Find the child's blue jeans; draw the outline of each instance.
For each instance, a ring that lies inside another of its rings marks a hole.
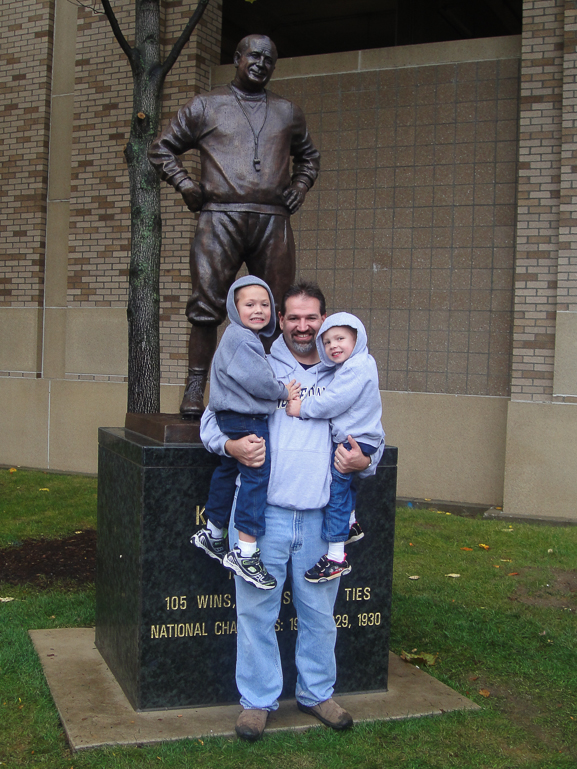
[[[236,503],[234,525],[237,530],[256,537],[262,536],[265,532],[265,519],[264,512],[267,501],[267,492],[270,473],[270,455],[267,417],[263,415],[247,415],[229,411],[222,411],[215,414],[220,430],[231,439],[235,440],[251,434],[264,438],[266,443],[266,455],[264,464],[259,468],[249,468],[232,457],[221,456],[221,465],[213,472],[205,514],[212,523],[219,528],[227,528],[236,490],[236,478],[240,474],[241,482]]]
[[[356,483],[356,473],[343,474],[335,468],[334,461],[335,453],[339,444],[333,444],[331,463],[331,473],[332,477],[330,491],[330,499],[324,510],[324,518],[322,532],[322,538],[329,542],[343,542],[348,539],[350,527],[350,513],[355,509],[357,492]],[[369,456],[375,453],[377,448],[361,442],[357,442],[364,455]],[[352,449],[350,444],[347,440],[343,445],[348,450]]]

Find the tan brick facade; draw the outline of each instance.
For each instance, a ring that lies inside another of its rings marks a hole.
[[[524,18],[520,100],[519,141],[519,164],[514,348],[512,367],[511,397],[520,400],[551,401],[552,394],[555,336],[555,317],[557,298],[557,267],[559,251],[559,214],[563,80],[563,0],[524,2]]]
[[[34,307],[42,304],[44,276],[44,258],[46,234],[46,199],[48,178],[49,118],[52,63],[53,4],[52,0],[23,0],[21,3],[2,3],[2,39],[0,83],[0,115],[2,123],[2,147],[3,161],[0,173],[0,306]]]

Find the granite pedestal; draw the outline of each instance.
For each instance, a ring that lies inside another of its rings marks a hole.
[[[235,684],[236,626],[234,581],[227,571],[189,543],[190,536],[204,524],[203,512],[212,473],[219,460],[200,445],[166,445],[121,428],[99,429],[98,543],[96,621],[96,646],[136,711],[233,703],[239,701]],[[388,446],[374,477],[361,483],[357,501],[357,515],[366,533],[365,538],[347,548],[353,572],[342,580],[335,609],[338,634],[336,651],[338,671],[337,694],[387,690],[393,553],[397,449]],[[293,698],[295,684],[294,649],[297,633],[296,613],[286,584],[277,629],[285,680],[283,697]]]

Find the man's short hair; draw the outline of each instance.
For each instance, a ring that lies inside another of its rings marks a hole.
[[[283,318],[286,313],[286,303],[289,298],[293,297],[302,296],[319,300],[321,316],[326,314],[326,301],[323,293],[317,283],[303,280],[290,286],[282,299],[280,309],[280,313]]]
[[[277,49],[275,44],[267,35],[261,34],[250,34],[242,39],[238,44],[236,48],[235,54],[237,53],[241,55],[249,48],[250,44],[253,39],[258,38],[265,39],[269,41],[271,46],[271,53],[274,55],[275,63],[278,59],[278,54]]]

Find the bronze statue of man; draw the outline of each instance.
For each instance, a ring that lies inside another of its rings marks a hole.
[[[192,294],[185,310],[192,327],[189,342],[189,376],[180,412],[189,417],[202,415],[204,391],[211,362],[216,347],[217,327],[226,318],[226,295],[243,262],[249,272],[267,282],[279,308],[283,294],[295,279],[295,247],[289,217],[299,209],[318,174],[320,157],[309,136],[301,108],[265,89],[275,68],[277,53],[274,43],[266,36],[250,35],[239,42],[234,58],[236,74],[231,83],[194,98],[182,107],[167,127],[151,145],[149,159],[161,177],[180,192],[189,210],[200,214],[190,254]],[[201,164],[200,183],[193,181],[178,158],[192,148],[199,149]]]

